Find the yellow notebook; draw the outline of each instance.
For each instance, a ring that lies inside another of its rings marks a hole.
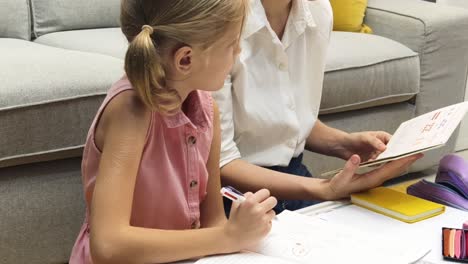
[[[415,179],[417,180],[412,180],[400,183],[400,184],[393,185],[388,187],[387,188],[395,190],[406,194],[407,192],[408,187],[420,181],[420,179]]]
[[[384,187],[380,187],[364,192],[351,195],[351,201],[352,203],[376,212],[408,223],[412,223],[435,216],[444,212],[445,210],[445,206],[429,201],[410,195],[391,189]]]

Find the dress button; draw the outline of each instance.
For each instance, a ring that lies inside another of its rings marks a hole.
[[[190,188],[193,188],[197,186],[198,184],[199,183],[195,180],[192,180],[190,183]]]
[[[195,137],[193,136],[189,136],[187,140],[188,144],[192,145],[196,144],[196,140],[197,141]]]
[[[196,221],[192,222],[191,227],[191,229],[196,229],[200,228],[201,224],[199,220],[194,220]]]

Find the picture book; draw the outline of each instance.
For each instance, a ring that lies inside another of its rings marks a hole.
[[[359,168],[362,168],[374,166],[398,159],[444,146],[459,124],[468,110],[468,102],[464,102],[452,105],[424,114],[402,123],[398,128],[388,143],[386,150],[382,153],[374,160],[361,163]],[[334,175],[343,169],[338,169],[330,172],[323,173],[321,177],[328,177]]]

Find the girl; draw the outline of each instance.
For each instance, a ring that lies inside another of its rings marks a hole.
[[[349,134],[326,126],[317,119],[320,103],[327,49],[332,28],[332,11],[328,0],[251,0],[252,12],[245,25],[242,41],[243,51],[234,67],[224,89],[216,93],[215,98],[220,106],[222,135],[221,170],[223,182],[242,190],[257,190],[265,187],[281,200],[275,209],[277,213],[285,209],[294,210],[313,204],[315,200],[333,200],[348,196],[351,193],[371,188],[390,178],[400,175],[412,163],[422,155],[418,155],[392,162],[370,173],[362,175],[354,174],[360,161],[374,158],[384,150],[391,135],[384,132],[368,132]],[[312,178],[306,167],[302,163],[302,154],[304,149],[348,160],[343,171],[331,179],[320,179]]]
[[[277,203],[267,190],[261,190],[254,194],[247,193],[245,202],[232,208],[229,221],[225,219],[220,194],[219,163],[219,150],[220,142],[218,112],[208,92],[220,89],[239,51],[239,37],[247,6],[246,0],[123,0],[121,18],[122,31],[130,42],[125,60],[126,75],[112,86],[91,127],[85,147],[82,166],[84,189],[87,207],[86,218],[72,252],[70,263],[154,263],[169,262],[212,254],[235,252],[255,244],[268,233],[274,213],[272,209]]]

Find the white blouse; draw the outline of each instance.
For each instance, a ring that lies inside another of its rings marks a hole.
[[[328,0],[293,0],[291,10],[282,40],[278,39],[268,22],[261,0],[251,0],[251,12],[246,22],[241,43],[242,51],[223,89],[213,94],[219,106],[220,111],[222,136],[220,167],[238,158],[260,166],[287,166],[292,158],[300,155],[304,150],[305,142],[317,120],[321,97],[325,66],[325,60],[333,22],[332,10]]]

